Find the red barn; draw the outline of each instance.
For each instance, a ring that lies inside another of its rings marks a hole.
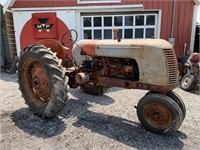
[[[42,0],[8,0],[3,9],[11,8],[13,13],[16,43],[18,55],[21,49],[42,39],[47,38],[55,39],[60,41],[64,32],[69,29],[75,29],[78,33],[78,40],[83,39],[108,39],[113,38],[112,28],[119,28],[119,36],[123,39],[150,38],[152,37],[165,39],[170,41],[174,45],[177,56],[181,56],[189,50],[193,52],[196,22],[197,7],[200,3],[200,0],[124,0]]]

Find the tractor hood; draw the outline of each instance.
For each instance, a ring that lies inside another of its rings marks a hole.
[[[122,41],[114,40],[84,40],[80,41],[82,49],[87,55],[94,57],[94,56],[113,57],[130,57],[130,51],[131,51],[138,48],[139,49],[147,49],[145,48],[152,49],[173,49],[172,45],[167,41],[160,39],[139,39],[137,40],[120,40]]]
[[[88,56],[93,57],[115,58],[124,59],[134,59],[137,63],[139,70],[139,82],[144,83],[155,85],[163,85],[161,86],[170,85],[176,85],[178,81],[178,77],[177,62],[175,52],[172,45],[168,41],[160,39],[139,39],[137,40],[122,40],[118,42],[117,40],[82,40],[77,43],[73,50],[73,55],[77,64],[80,65]],[[77,55],[81,52],[87,55]]]

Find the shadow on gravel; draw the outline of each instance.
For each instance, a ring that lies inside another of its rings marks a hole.
[[[112,99],[107,96],[100,96],[97,98],[94,96],[89,95],[85,98],[86,97],[79,93],[81,92],[73,91],[72,90],[73,94],[79,99],[72,99],[68,100],[66,106],[60,115],[65,118],[73,117],[77,117],[78,121],[72,124],[77,128],[84,127],[96,133],[100,134],[117,141],[137,149],[181,149],[184,147],[184,143],[180,140],[188,137],[185,134],[179,131],[164,135],[156,134],[145,130],[140,124],[140,123],[117,117],[89,111],[88,108],[90,108],[92,104],[89,104],[88,101],[102,104],[101,100],[104,100],[103,104],[108,104],[113,101]]]
[[[74,89],[76,90],[72,89],[71,88],[70,93],[76,98],[72,99],[74,98],[68,99],[64,108],[60,113],[59,115],[65,118],[76,117],[80,116],[88,111],[88,109],[92,106],[92,102],[93,103],[101,105],[109,105],[115,102],[114,101],[114,100],[108,96],[104,95],[97,96],[84,93],[79,89],[80,90]]]
[[[179,139],[183,139],[187,137],[184,133],[180,132],[177,132],[166,135],[161,135],[152,133],[147,131],[141,127],[139,123],[132,121],[126,120],[126,119],[108,115],[101,114],[89,111],[88,112],[78,118],[78,121],[73,124],[75,127],[79,127],[83,126],[88,129],[92,131],[113,139],[120,142],[135,148],[138,149],[181,149],[184,147],[184,143]]]
[[[65,119],[73,117],[77,117],[77,121],[72,124],[77,128],[84,127],[88,129],[92,132],[97,133],[117,141],[137,149],[176,149],[176,150],[184,148],[184,144],[181,139],[186,139],[187,135],[179,131],[164,135],[157,134],[147,131],[141,126],[139,122],[132,121],[114,116],[93,112],[88,109],[95,103],[102,105],[108,105],[113,103],[114,101],[113,99],[105,95],[99,96],[94,96],[82,93],[78,90],[72,90],[70,93],[76,97],[73,99],[69,99],[66,103],[66,105],[59,115]],[[49,120],[40,118],[36,116],[29,112],[28,108],[23,108],[16,111],[11,115],[15,125],[24,131],[32,135],[39,137],[48,138],[57,135],[61,133],[67,128],[64,122],[60,119],[56,118]]]
[[[114,101],[114,100],[108,96],[104,95],[99,95],[99,96],[88,94],[81,91],[83,90],[79,89],[74,89],[76,90],[71,89],[70,91],[70,95],[71,94],[79,100],[84,101],[82,102],[87,102],[94,103],[102,105],[109,105],[115,102]],[[112,91],[109,88],[108,92]],[[119,91],[117,90],[119,89],[115,88],[116,91]]]
[[[198,83],[193,90],[189,91],[184,91],[187,92],[192,93],[198,95],[200,95],[200,83]],[[183,90],[181,87],[180,82],[177,87],[178,88],[182,90]]]
[[[11,117],[16,126],[21,129],[25,132],[29,133],[31,135],[38,136],[36,137],[43,138],[47,138],[55,136],[61,133],[65,130],[66,127],[63,121],[57,117],[52,119],[43,119],[34,115],[30,112],[28,108],[22,108],[12,113]]]
[[[197,95],[200,95],[200,84],[197,84],[199,85],[195,85],[197,86],[191,91],[190,92]]]
[[[7,82],[17,82],[17,75],[15,74],[9,74],[5,72],[1,71],[0,74],[0,80],[3,80]]]

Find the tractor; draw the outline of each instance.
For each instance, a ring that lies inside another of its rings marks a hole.
[[[81,40],[77,42],[77,33],[75,30],[68,30],[63,36],[61,41],[50,39],[43,40],[33,45],[28,46],[21,51],[20,58],[18,64],[18,78],[19,88],[26,103],[31,111],[35,114],[45,118],[51,118],[57,115],[63,108],[68,98],[69,88],[79,88],[86,93],[96,95],[100,95],[107,91],[109,88],[118,87],[129,89],[137,89],[148,90],[148,92],[141,98],[136,106],[138,118],[144,128],[150,131],[158,133],[167,133],[179,129],[186,115],[186,109],[182,99],[172,90],[177,87],[179,76],[177,61],[173,46],[168,41],[161,39],[111,39],[105,40],[101,39],[93,40]],[[68,57],[69,50],[67,48],[73,44],[72,54],[73,58]],[[72,31],[76,36],[72,38]]]
[[[197,85],[199,81],[200,69],[200,61],[198,55],[200,55],[200,54],[196,53],[192,53],[194,54],[191,54],[191,56],[184,56],[179,59],[182,60],[183,66],[184,67],[183,74],[180,84],[181,88],[186,91],[190,91],[194,90]],[[191,60],[192,57],[192,62]]]

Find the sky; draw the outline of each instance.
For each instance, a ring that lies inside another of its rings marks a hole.
[[[200,23],[200,6],[198,6],[197,21],[198,22]],[[5,4],[5,2],[8,0],[0,0],[0,3]]]
[[[0,3],[4,4],[7,0],[0,0]]]

